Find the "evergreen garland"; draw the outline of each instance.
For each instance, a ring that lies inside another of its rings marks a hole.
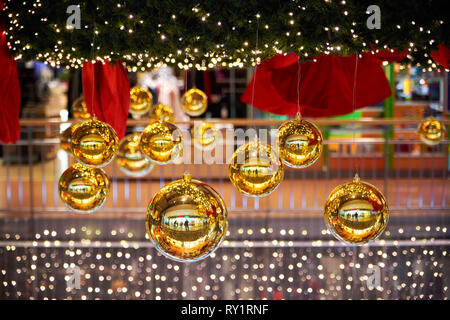
[[[91,0],[7,0],[3,14],[11,53],[21,59],[46,61],[55,66],[79,67],[82,63],[96,57],[113,60],[120,59],[126,63],[127,67],[142,70],[164,63],[182,68],[197,68],[202,69],[215,66],[240,67],[253,65],[257,56],[260,61],[279,53],[293,52],[306,59],[325,53],[345,55],[370,50],[369,45],[374,44],[379,49],[409,49],[408,62],[426,67],[432,66],[428,53],[441,43],[449,45],[448,11],[444,0],[401,1],[385,0],[184,0],[145,0],[141,1]],[[381,7],[381,29],[369,30],[365,24],[369,16],[366,11],[371,4]],[[79,4],[81,15],[81,29],[66,29],[66,22],[70,14],[66,13],[67,7],[74,4]],[[255,50],[257,28],[258,32],[258,51]]]

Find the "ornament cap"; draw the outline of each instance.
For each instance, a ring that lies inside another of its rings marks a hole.
[[[191,181],[191,175],[187,172],[185,172],[183,176],[183,181],[187,183],[190,183]]]
[[[354,184],[355,183],[359,183],[360,182],[360,178],[358,174],[359,173],[355,173],[355,175],[353,179]]]
[[[297,112],[295,118],[297,120],[302,120],[301,113],[299,112]]]

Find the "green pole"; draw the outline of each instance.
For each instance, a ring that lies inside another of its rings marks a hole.
[[[329,170],[329,166],[330,154],[328,144],[325,144],[323,148],[323,168],[326,172],[327,171]],[[322,127],[322,131],[323,139],[324,141],[329,140],[330,134],[330,130],[329,126],[326,125]]]
[[[396,90],[395,85],[395,78],[393,62],[389,64],[384,66],[384,70],[385,72],[391,88],[392,95],[383,101],[384,109],[384,118],[388,119],[392,119],[394,115],[395,94]],[[389,125],[384,129],[385,147],[385,152],[386,166],[388,170],[393,170],[394,165],[393,161],[394,147],[392,144],[389,144],[386,142],[394,137],[393,130],[393,126]]]

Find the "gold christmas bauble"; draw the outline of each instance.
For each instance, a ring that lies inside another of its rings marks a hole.
[[[279,155],[283,163],[284,164],[290,167],[297,168],[304,168],[313,164],[320,156],[323,146],[323,139],[320,130],[311,122],[304,120],[298,118],[284,122],[278,129],[276,142],[278,147]]]
[[[134,119],[138,119],[147,114],[148,114],[152,107],[153,102],[153,98],[151,93],[149,90],[136,86],[130,90],[130,104],[129,111]]]
[[[223,240],[226,234],[228,225],[227,218],[227,210],[223,200],[217,192],[208,185],[200,181],[192,180],[189,174],[185,174],[184,178],[170,183],[165,186],[157,193],[149,204],[147,212],[146,226],[149,237],[160,252],[171,259],[183,262],[197,261],[205,258],[215,251]]]
[[[186,114],[190,116],[199,116],[204,113],[207,109],[208,103],[207,99],[207,95],[202,91],[196,88],[192,88],[183,94],[181,99],[181,103],[182,107]]]
[[[99,168],[93,168],[87,167],[79,163],[76,163],[62,174],[59,181],[59,194],[62,201],[71,209],[78,212],[93,212],[101,207],[109,193],[109,181],[104,171]]]
[[[139,177],[145,175],[150,172],[154,165],[140,152],[140,148],[139,143],[141,134],[136,132],[124,137],[120,143],[118,153],[116,157],[116,162],[119,167],[121,171],[130,176],[135,177]]]
[[[388,207],[385,199],[382,193],[374,186],[365,182],[361,182],[357,174],[353,182],[344,184],[337,187],[333,190],[326,201],[324,215],[326,225],[332,234],[338,239],[348,244],[363,244],[375,239],[383,232],[388,222]]]
[[[172,108],[166,105],[159,103],[157,104],[151,108],[150,117],[152,119],[161,121],[166,122],[172,122],[174,118],[174,114]]]
[[[159,164],[167,164],[182,156],[183,152],[183,136],[177,126],[169,122],[164,122],[153,120],[144,130],[141,135],[139,145],[140,143],[140,150],[152,163]]]
[[[71,143],[73,131],[78,127],[80,123],[74,123],[63,131],[60,135],[60,145],[63,150],[69,153],[71,153]]]
[[[417,132],[422,142],[426,144],[431,146],[439,144],[444,138],[446,133],[446,127],[440,121],[433,117],[429,117],[419,124]]]
[[[87,107],[83,96],[81,96],[75,100],[72,105],[72,114],[74,118],[86,120],[91,118],[91,116],[87,109]]]
[[[78,161],[87,166],[96,167],[102,167],[108,164],[113,159],[117,152],[119,143],[118,138],[113,128],[106,123],[95,119],[90,119],[76,127],[72,134],[71,147],[72,153]]]
[[[192,132],[192,138],[194,146],[195,147],[201,150],[210,150],[214,148],[216,144],[218,137],[218,133],[213,123],[203,122],[199,125],[194,125]]]
[[[259,197],[265,196],[273,192],[278,186],[283,179],[284,173],[281,161],[273,151],[269,145],[264,144],[259,141],[254,141],[239,147],[233,154],[229,167],[229,176],[232,183],[239,192],[246,194],[250,196]]]

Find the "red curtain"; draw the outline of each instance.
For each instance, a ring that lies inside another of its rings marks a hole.
[[[84,97],[88,110],[91,114],[95,114],[98,120],[108,123],[114,128],[120,140],[125,135],[130,101],[130,86],[127,73],[121,61],[117,61],[116,64],[111,64],[107,61],[103,63],[99,62],[94,63],[90,62],[83,64],[83,91]]]
[[[4,143],[16,143],[20,136],[20,126],[19,122],[20,106],[20,86],[17,69],[17,65],[15,59],[9,56],[6,35],[4,31],[3,21],[0,21],[0,68],[1,72],[0,81],[0,141]],[[3,10],[3,2],[0,0],[0,11]]]
[[[252,79],[241,98],[244,103],[250,104],[259,109],[281,115],[296,115],[299,96],[301,114],[305,117],[327,117],[347,114],[357,109],[379,103],[391,95],[390,87],[381,64],[381,60],[370,53],[363,54],[358,58],[356,82],[356,95],[353,109],[353,96],[354,76],[356,61],[356,55],[344,57],[323,54],[310,61],[301,63],[299,71],[298,56],[292,53],[285,55],[276,55],[272,58],[264,61],[259,65]],[[300,86],[297,88],[300,76]]]

